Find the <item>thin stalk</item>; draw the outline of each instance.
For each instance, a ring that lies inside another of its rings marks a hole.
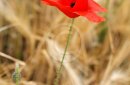
[[[19,67],[16,67],[16,73],[18,76],[19,72]],[[19,78],[16,78],[16,85],[19,85]]]
[[[72,31],[74,20],[73,18],[70,26],[69,33],[67,37],[67,40],[66,45],[63,56],[61,61],[60,66],[57,71],[56,78],[54,82],[54,85],[58,85],[59,80],[60,78],[63,65],[64,60],[66,55],[67,50],[71,39]]]
[[[15,71],[13,74],[13,79],[16,85],[19,85],[20,80],[21,76],[19,66],[19,64],[16,64]]]

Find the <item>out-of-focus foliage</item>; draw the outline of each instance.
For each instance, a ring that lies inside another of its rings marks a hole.
[[[20,63],[20,69],[22,77],[21,80],[20,85],[53,85],[54,79],[55,79],[57,66],[59,66],[66,42],[66,39],[68,32],[69,25],[71,20],[62,13],[57,10],[56,8],[44,5],[40,3],[40,0],[0,0],[0,85],[15,85],[12,80],[12,74],[15,68],[15,63]],[[60,80],[59,85],[128,85],[130,82],[130,38],[130,9],[129,11],[130,5],[130,0],[97,0],[98,3],[107,8],[108,12],[103,15],[106,17],[106,21],[102,23],[97,24],[90,22],[84,18],[80,17],[75,19],[71,41],[65,61],[61,79]],[[10,59],[8,55],[14,57]]]

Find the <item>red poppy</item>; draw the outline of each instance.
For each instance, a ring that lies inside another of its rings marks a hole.
[[[105,12],[106,10],[107,9],[103,8],[98,4],[92,0],[42,0],[42,2],[52,6],[55,6],[56,7],[64,13],[71,18],[75,18],[79,16],[83,16],[90,20],[91,21],[96,22],[100,22],[105,20],[104,18],[97,15],[96,13],[99,12]]]

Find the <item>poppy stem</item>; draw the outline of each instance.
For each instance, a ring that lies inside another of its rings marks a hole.
[[[58,85],[61,74],[62,69],[64,60],[66,55],[67,50],[71,39],[72,31],[73,26],[74,22],[74,18],[73,18],[70,26],[69,33],[67,37],[66,47],[65,48],[63,56],[61,61],[60,66],[57,71],[56,78],[54,82],[54,85]]]
[[[21,75],[19,69],[20,71],[19,66],[19,64],[16,63],[15,71],[14,72],[12,76],[14,81],[16,84],[17,85],[19,85]]]

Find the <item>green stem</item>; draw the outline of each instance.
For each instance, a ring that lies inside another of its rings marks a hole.
[[[19,68],[19,64],[16,64],[15,70],[13,74],[13,79],[16,85],[19,85],[20,80],[21,76]]]
[[[18,73],[19,75],[19,67],[16,67],[16,73],[19,77]],[[16,85],[19,85],[19,78],[16,78]]]
[[[69,33],[67,37],[67,40],[66,45],[62,59],[60,65],[59,69],[58,67],[56,78],[54,82],[54,85],[58,85],[59,80],[61,75],[61,72],[63,65],[64,60],[66,55],[67,49],[69,45],[71,37],[72,30],[74,21],[74,20],[73,18],[70,26]]]

